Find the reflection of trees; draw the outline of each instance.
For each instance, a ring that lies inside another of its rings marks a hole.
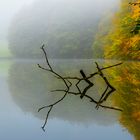
[[[53,89],[58,89],[63,88],[63,83],[60,82],[60,80],[56,81],[56,78],[52,76],[47,73],[42,71],[32,62],[15,62],[12,66],[9,72],[9,84],[11,92],[13,99],[15,102],[23,111],[32,113],[33,115],[38,117],[42,119],[46,116],[46,110],[40,113],[37,112],[38,108],[44,105],[53,103],[55,101],[62,97],[63,93],[50,93],[49,91]],[[50,117],[54,118],[55,117],[73,122],[77,122],[87,124],[89,124],[96,121],[99,123],[106,124],[112,123],[116,118],[117,112],[108,110],[102,110],[104,109],[98,110],[98,111],[94,109],[95,106],[85,99],[81,100],[80,98],[75,96],[69,95],[68,97],[55,108]],[[94,71],[95,69],[91,60],[88,64],[86,60],[77,60],[69,61],[71,60],[63,61],[59,61],[55,60],[57,61],[53,61],[54,66],[56,70],[64,75],[79,75],[79,69],[84,68],[85,72],[89,73]],[[101,93],[104,89],[104,81],[101,79],[100,81],[98,77],[92,80],[95,80],[96,86],[87,93],[90,94],[96,98],[98,98],[97,94]],[[81,83],[81,87],[87,83]]]
[[[140,71],[139,66],[140,68],[140,63],[138,62],[125,62],[124,66],[119,69],[117,69],[113,71],[109,70],[109,74],[110,72],[113,76],[114,74],[114,79],[111,81],[116,85],[119,94],[116,94],[114,97],[114,101],[116,105],[120,107],[124,110],[121,115],[120,119],[120,123],[125,127],[127,128],[130,133],[134,135],[136,140],[140,140],[140,101]]]

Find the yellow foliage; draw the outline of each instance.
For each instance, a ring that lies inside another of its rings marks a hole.
[[[123,111],[120,116],[119,121],[126,129],[127,127],[128,132],[133,135],[135,140],[140,140],[140,62],[130,61],[131,62],[125,61],[123,65],[121,67],[117,67],[113,69],[108,70],[108,73],[112,75],[113,76],[112,79],[111,83],[115,86],[117,92],[118,93],[112,96],[114,97],[112,97],[114,105],[115,105],[123,109]]]
[[[105,53],[105,57],[108,58],[122,59],[129,60],[127,59],[136,60],[140,60],[140,6],[138,5],[129,5],[129,0],[122,0],[121,8],[120,8],[118,12],[114,17],[112,21],[112,26],[106,37],[104,42],[105,46],[104,47]],[[135,2],[139,4],[140,0],[136,0]]]
[[[136,111],[138,112],[134,112],[132,115],[132,119],[133,118],[138,121],[140,122],[140,111]]]

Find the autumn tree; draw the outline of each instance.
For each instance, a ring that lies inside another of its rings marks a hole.
[[[98,35],[96,36],[101,36],[103,38],[99,40],[102,45],[101,47],[104,49],[104,57],[108,59],[112,59],[133,60],[139,60],[140,58],[140,54],[139,56],[140,50],[140,8],[140,0],[131,1],[127,0],[122,0],[120,6],[120,7],[116,13],[114,15],[110,24],[110,28],[109,26],[108,31],[105,32],[105,35]],[[106,23],[104,23],[104,27],[106,27]]]
[[[125,62],[121,67],[108,70],[108,73],[114,76],[112,76],[111,84],[112,82],[114,86],[115,85],[118,94],[115,94],[112,98],[114,105],[118,106],[123,109],[123,112],[120,114],[119,119],[120,124],[125,128],[126,128],[129,133],[134,136],[135,140],[140,140],[140,104],[139,106],[140,100],[140,74],[139,69],[140,65],[139,62],[134,62],[130,61],[132,62]]]

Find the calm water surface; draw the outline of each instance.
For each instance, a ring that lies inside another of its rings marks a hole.
[[[123,65],[110,69],[104,71],[105,75],[110,81],[110,82],[117,90],[108,100],[105,104],[118,107],[124,110],[122,113],[118,111],[103,109],[96,110],[94,104],[87,99],[80,99],[79,96],[68,95],[65,99],[52,110],[46,128],[46,132],[43,132],[41,128],[44,122],[47,113],[47,109],[37,112],[38,108],[52,103],[61,98],[64,93],[57,92],[53,93],[49,92],[54,89],[63,89],[65,88],[62,82],[47,72],[39,69],[36,64],[39,63],[45,66],[45,62],[36,60],[33,61],[29,60],[15,60],[11,61],[5,60],[0,60],[0,92],[1,96],[0,101],[0,139],[5,140],[44,140],[86,140],[100,140],[104,139],[113,140],[139,140],[140,125],[139,102],[140,96],[138,91],[140,91],[139,80],[140,78],[139,69],[140,62],[123,62]],[[59,73],[66,76],[80,76],[79,71],[82,68],[87,75],[96,71],[97,71],[94,62],[97,61],[101,67],[118,63],[117,61],[88,60],[51,60],[52,67]],[[87,94],[91,95],[93,98],[98,99],[100,94],[104,91],[105,86],[106,86],[102,78],[97,76],[92,79],[95,85]],[[86,83],[81,83],[80,88],[86,86]],[[73,86],[72,90],[77,90]]]

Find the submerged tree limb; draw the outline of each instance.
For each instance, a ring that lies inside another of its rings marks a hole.
[[[88,99],[93,103],[96,104],[96,107],[94,108],[98,109],[100,107],[106,109],[110,109],[118,111],[122,111],[123,110],[115,107],[114,107],[102,105],[102,103],[106,101],[111,94],[116,90],[109,82],[107,78],[105,77],[103,72],[101,71],[108,69],[122,64],[123,63],[118,63],[114,65],[109,66],[101,68],[99,66],[97,62],[95,62],[96,66],[98,71],[93,73],[88,76],[87,77],[83,70],[80,70],[80,73],[82,77],[64,77],[59,74],[55,71],[54,70],[51,65],[48,59],[47,54],[47,53],[44,48],[44,46],[43,44],[41,48],[44,54],[46,62],[48,68],[43,67],[39,64],[38,63],[38,67],[43,70],[47,71],[51,73],[57,78],[63,81],[64,85],[65,85],[66,89],[59,89],[51,91],[52,92],[64,92],[64,94],[60,99],[53,103],[49,105],[46,105],[38,109],[38,112],[46,108],[50,108],[49,109],[47,113],[45,121],[42,127],[43,131],[45,131],[45,127],[47,123],[47,121],[52,110],[54,106],[63,101],[65,97],[69,94],[75,95],[79,95],[81,99],[84,97]],[[99,75],[105,82],[107,86],[103,93],[98,101],[95,100],[90,96],[86,94],[91,87],[93,87],[94,84],[90,81],[91,78],[95,76],[95,75]],[[75,85],[78,91],[77,93],[75,92],[70,91],[72,84],[71,80],[77,80],[77,81]],[[81,91],[78,85],[79,85],[81,81],[85,81],[89,85],[85,87],[83,91]]]
[[[50,113],[55,105],[62,101],[66,96],[67,95],[70,88],[72,84],[68,79],[66,80],[59,74],[58,73],[54,71],[49,62],[47,56],[47,54],[44,48],[44,46],[43,44],[41,48],[45,56],[46,62],[49,68],[45,68],[43,67],[39,64],[38,63],[38,67],[42,69],[43,70],[49,71],[50,72],[60,79],[62,80],[66,87],[66,89],[65,93],[62,97],[62,98],[59,99],[59,100],[52,104],[47,106],[44,106],[38,109],[38,113],[39,112],[43,109],[45,108],[49,108],[49,110],[46,117],[44,124],[42,127],[43,131],[45,131],[45,129],[44,129],[47,123],[48,118]],[[70,85],[68,85],[69,82]]]
[[[108,97],[112,94],[116,89],[112,86],[104,75],[100,67],[99,66],[97,62],[95,62],[96,66],[98,70],[99,74],[105,82],[107,86],[106,90],[103,93],[101,97],[99,100],[96,107],[98,110],[99,104],[101,104],[102,102],[106,101]],[[108,88],[110,88],[110,90],[107,92]],[[107,92],[107,93],[106,92]]]
[[[80,72],[85,81],[89,84],[83,91],[81,94],[80,98],[82,99],[86,93],[94,84],[87,79],[86,80],[86,76],[83,70],[80,70]],[[79,83],[80,83],[80,82],[79,81]]]
[[[105,109],[109,109],[119,111],[124,111],[122,109],[110,106],[103,105],[99,104],[99,106]],[[97,101],[90,96],[89,95],[85,95],[86,98],[90,100],[90,102],[97,104],[98,104],[98,101]],[[77,92],[73,92],[69,91],[68,94],[77,95],[81,95],[81,94]],[[53,90],[50,92],[65,92],[67,91],[63,90],[57,89],[59,90]]]
[[[65,79],[77,80],[81,80],[90,79],[96,75],[100,74],[97,72],[95,72],[93,73],[88,76],[84,78],[76,77],[62,77]],[[109,66],[101,68],[100,69],[101,71],[104,70],[118,66],[124,63],[121,62],[110,66]]]

